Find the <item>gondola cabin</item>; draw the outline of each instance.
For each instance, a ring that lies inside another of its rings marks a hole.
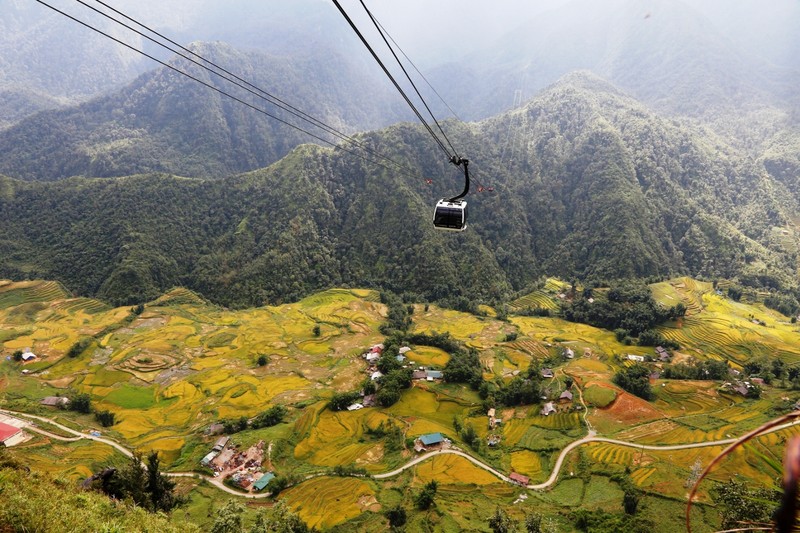
[[[436,229],[451,231],[464,231],[467,226],[467,202],[463,200],[450,201],[442,199],[437,202],[435,209],[433,223]]]

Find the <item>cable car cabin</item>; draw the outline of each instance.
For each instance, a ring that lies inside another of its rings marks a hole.
[[[467,224],[467,202],[463,200],[450,201],[442,199],[437,202],[435,209],[433,223],[436,229],[451,231],[465,231]]]

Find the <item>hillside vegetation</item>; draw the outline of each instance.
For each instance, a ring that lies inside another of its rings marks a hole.
[[[734,279],[749,286],[788,290],[794,288],[797,263],[797,187],[791,137],[776,145],[758,162],[744,157],[718,137],[694,126],[660,118],[596,77],[578,73],[553,86],[523,108],[477,124],[456,126],[455,139],[477,163],[477,176],[496,190],[470,196],[470,230],[460,235],[444,235],[430,228],[430,211],[437,198],[460,188],[458,173],[444,164],[420,129],[406,124],[363,135],[363,139],[424,175],[436,177],[430,186],[420,178],[377,168],[346,152],[305,145],[269,168],[220,180],[190,180],[159,173],[112,180],[69,179],[49,184],[0,179],[0,217],[5,221],[0,276],[60,279],[71,291],[120,304],[148,301],[174,285],[182,285],[224,305],[259,305],[296,299],[319,289],[344,284],[378,287],[453,303],[460,297],[487,302],[503,300],[513,291],[531,287],[543,274],[597,281],[630,277],[664,277],[679,273]],[[203,150],[204,157],[214,158],[231,151]]]

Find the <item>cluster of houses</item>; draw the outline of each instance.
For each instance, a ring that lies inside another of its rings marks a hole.
[[[377,362],[381,357],[385,348],[384,344],[380,343],[373,346],[365,353],[361,356],[368,362],[367,373],[373,381],[379,380],[385,375],[377,369]],[[412,380],[432,382],[443,379],[443,372],[439,370],[427,369],[421,366],[412,371]],[[360,402],[352,403],[347,409],[351,411],[357,410],[375,405],[375,394],[363,396]],[[411,347],[405,346],[398,349],[398,353],[395,357],[398,363],[402,364],[403,368],[414,367],[414,361],[407,361],[408,358],[406,354],[411,351]]]
[[[264,441],[260,441],[245,451],[240,451],[234,446],[230,446],[230,437],[222,436],[217,439],[212,449],[201,461],[202,465],[211,469],[215,476],[229,477],[233,484],[243,489],[261,491],[275,476],[273,472],[263,473],[261,467],[264,456]]]
[[[655,359],[648,355],[644,355],[626,354],[624,358],[626,360],[642,363],[656,361],[656,362],[667,363],[671,362],[672,356],[663,346],[658,346],[654,349],[656,350]]]
[[[745,397],[749,396],[751,389],[756,386],[762,387],[764,384],[764,379],[757,377],[752,377],[746,380],[741,380],[737,379],[730,382],[726,382],[720,387],[720,391],[725,392],[733,392]]]

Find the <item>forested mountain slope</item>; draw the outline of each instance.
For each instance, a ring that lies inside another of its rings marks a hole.
[[[0,217],[4,222],[0,275],[13,278],[37,277],[61,279],[70,289],[123,303],[145,300],[174,285],[185,285],[220,303],[236,306],[285,301],[331,285],[378,286],[431,298],[499,299],[547,274],[588,279],[658,276],[687,272],[696,275],[729,277],[754,286],[791,287],[796,266],[797,160],[778,148],[758,160],[746,157],[709,131],[658,116],[610,85],[588,74],[573,74],[542,93],[524,108],[479,123],[446,125],[460,151],[471,158],[476,176],[496,191],[470,195],[470,229],[459,235],[435,232],[429,223],[434,200],[461,190],[461,177],[419,127],[403,124],[362,135],[362,141],[420,173],[397,173],[369,164],[347,152],[304,146],[269,168],[221,180],[194,180],[158,174],[110,180],[73,178],[50,184],[2,180]],[[430,187],[420,176],[435,178]]]
[[[0,133],[0,172],[27,180],[54,180],[75,175],[94,177],[121,176],[144,172],[170,172],[193,177],[219,177],[263,167],[278,160],[299,144],[315,139],[206,87],[166,67],[162,67],[143,75],[120,91],[67,109],[40,113]],[[388,92],[386,81],[362,76],[350,60],[331,52],[324,56],[296,56],[291,63],[286,58],[255,51],[243,52],[222,43],[193,43],[193,51],[249,80],[258,87],[276,95],[291,95],[288,103],[345,133],[386,124],[403,115],[396,95]],[[175,58],[172,64],[201,80],[279,118],[288,119],[319,136],[330,138],[328,134],[287,114],[242,88],[225,81],[185,59]],[[372,96],[363,100],[364,90]]]

